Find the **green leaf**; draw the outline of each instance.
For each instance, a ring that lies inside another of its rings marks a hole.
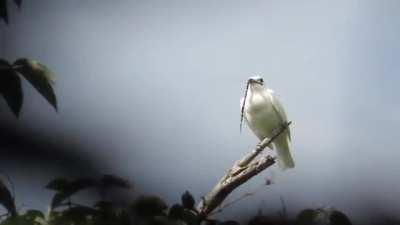
[[[52,72],[44,65],[35,60],[23,58],[15,61],[12,67],[21,74],[25,79],[29,81],[36,90],[52,105],[57,112],[57,102],[55,94],[52,85],[54,82],[54,76]]]
[[[18,117],[20,112],[23,100],[23,95],[21,85],[21,81],[17,73],[13,70],[11,66],[7,61],[3,60],[0,59],[0,92],[3,96],[14,114],[14,115]]]
[[[50,217],[47,221],[46,225],[86,225],[93,224],[92,221],[93,216],[97,215],[97,210],[94,209],[90,207],[84,206],[75,206],[62,211],[52,211]]]
[[[75,206],[63,211],[62,217],[67,218],[73,221],[82,220],[83,220],[88,216],[95,215],[99,212],[97,210],[90,207],[84,206]]]
[[[185,208],[192,209],[194,208],[195,201],[193,197],[190,193],[189,191],[186,191],[181,197],[182,204]]]
[[[45,225],[57,224],[57,222],[61,216],[62,214],[62,212],[58,212],[58,211],[51,210],[48,214],[46,220],[44,221],[45,223]]]
[[[8,17],[7,1],[8,0],[0,0],[0,14],[1,20],[2,18],[7,25],[8,25],[9,22]]]
[[[37,210],[28,210],[25,214],[20,217],[22,217],[26,220],[28,221],[35,222],[37,219],[38,218],[44,219],[45,217],[44,215],[41,211]]]
[[[15,203],[14,199],[10,191],[4,183],[0,180],[0,204],[2,204],[8,211],[12,216],[16,216],[17,214]]]
[[[37,223],[27,220],[22,216],[12,216],[14,217],[9,217],[3,221],[2,221],[1,225],[36,225]]]

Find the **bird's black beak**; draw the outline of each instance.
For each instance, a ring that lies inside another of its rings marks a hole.
[[[262,82],[258,80],[253,79],[249,79],[248,82],[250,84],[258,83],[257,84],[263,85],[263,82]]]

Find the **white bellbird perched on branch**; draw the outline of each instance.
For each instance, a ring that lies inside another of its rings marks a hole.
[[[287,122],[287,117],[283,107],[277,98],[273,95],[273,91],[265,87],[263,79],[258,76],[248,78],[244,99],[243,97],[241,100],[241,117],[240,130],[242,127],[242,122],[244,117],[248,125],[255,135],[261,140],[273,137],[273,132]],[[278,164],[282,169],[293,168],[294,166],[294,162],[290,152],[289,141],[291,140],[289,127],[273,141],[273,146],[269,146],[269,147],[276,150],[277,154]]]

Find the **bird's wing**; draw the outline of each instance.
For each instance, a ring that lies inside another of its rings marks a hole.
[[[277,98],[272,95],[273,91],[269,89],[265,90],[268,92],[271,99],[272,106],[274,109],[274,110],[278,115],[281,118],[282,122],[283,123],[284,123],[288,122],[286,113],[284,109],[284,108],[280,102],[278,98]],[[288,137],[291,142],[291,140],[290,127],[287,128],[288,133]]]

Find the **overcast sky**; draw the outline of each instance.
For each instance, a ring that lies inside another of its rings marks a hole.
[[[55,113],[45,101],[25,83],[26,100],[20,120],[15,120],[7,110],[1,110],[1,116],[30,129],[45,138],[70,140],[86,147],[87,153],[104,163],[104,172],[112,172],[133,180],[140,191],[160,195],[171,203],[177,202],[184,191],[189,190],[198,198],[207,193],[230,165],[257,143],[256,137],[246,128],[239,133],[239,99],[243,95],[246,79],[254,74],[263,76],[267,86],[275,91],[284,105],[292,125],[292,149],[297,168],[283,173],[276,168],[273,173],[276,184],[226,210],[221,216],[252,215],[260,206],[267,211],[280,209],[279,195],[284,197],[292,214],[305,207],[332,206],[349,213],[358,222],[366,212],[378,208],[394,213],[400,211],[400,193],[399,140],[400,110],[399,99],[400,69],[400,1],[394,1],[198,1],[161,1],[37,0],[25,1],[19,13],[13,5],[10,10],[10,26],[0,25],[0,57],[12,60],[22,56],[37,59],[50,67],[57,75],[56,91],[59,103],[59,113]],[[260,185],[265,177],[273,176],[266,172],[235,192],[231,199]],[[22,190],[20,195],[29,202],[32,197]]]

